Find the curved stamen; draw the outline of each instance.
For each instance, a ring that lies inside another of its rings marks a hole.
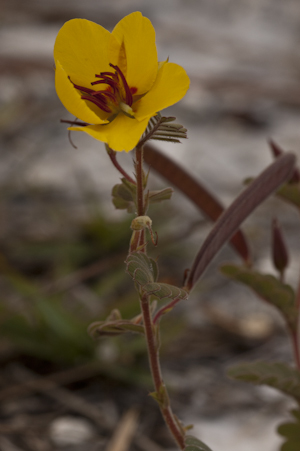
[[[121,111],[125,114],[133,118],[133,115],[131,107],[133,103],[133,94],[137,91],[133,91],[137,88],[130,88],[122,71],[117,65],[109,64],[116,72],[102,72],[94,76],[99,79],[90,83],[93,86],[102,84],[108,86],[102,90],[96,91],[92,89],[80,86],[73,83],[69,77],[74,87],[82,93],[81,99],[89,101],[93,103],[103,111],[109,113],[114,113],[114,117]]]
[[[124,75],[120,68],[116,65],[116,66],[110,63],[110,66],[114,68],[116,70],[122,81],[125,92],[126,99],[125,100],[127,105],[132,106],[133,101],[132,94],[126,80]]]
[[[112,111],[104,101],[102,101],[98,98],[97,98],[90,96],[82,96],[81,99],[86,100],[87,100],[93,103],[97,106],[102,110],[108,113],[111,113]]]
[[[107,97],[111,100],[116,104],[118,103],[115,95],[109,91],[101,91],[101,97]],[[100,92],[94,92],[92,95],[96,97],[98,97],[99,93]]]

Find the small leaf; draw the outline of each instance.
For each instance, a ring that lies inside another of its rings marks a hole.
[[[158,277],[158,267],[155,261],[147,256],[146,254],[139,252],[134,252],[128,256],[126,261],[127,271],[133,279],[142,289],[146,294],[156,296],[159,300],[166,299],[173,299],[177,298],[182,299],[187,299],[188,293],[184,290],[175,286],[163,283],[157,283],[156,281]]]
[[[248,286],[250,288],[260,297],[277,308],[282,313],[286,320],[289,327],[292,331],[296,331],[297,327],[297,320],[298,314],[295,299],[295,294],[292,288],[288,285],[283,283],[271,275],[261,274],[255,271],[235,265],[223,265],[221,268],[221,272],[225,275]]]
[[[198,439],[190,435],[187,435],[185,438],[185,451],[213,451],[208,446]]]
[[[299,402],[300,400],[300,372],[297,370],[281,362],[260,362],[256,362],[239,364],[231,367],[228,371],[229,377],[238,380],[260,385],[266,385],[275,388],[288,395],[294,398]]]
[[[159,404],[161,408],[164,408],[168,406],[169,401],[168,394],[164,385],[161,385],[159,391],[157,392],[152,392],[148,394]]]
[[[166,189],[154,191],[150,191],[148,197],[149,204],[150,203],[155,203],[171,199],[173,192],[174,192],[172,188],[166,188]]]
[[[122,178],[122,183],[114,186],[112,190],[112,195],[113,199],[112,199],[114,206],[118,209],[126,209],[130,213],[135,212],[136,186],[134,185],[124,178]]]
[[[188,298],[188,294],[186,291],[175,286],[163,283],[148,283],[142,287],[144,291],[150,295],[152,295],[156,296],[159,300],[166,299],[173,299],[178,298],[184,300]]]
[[[137,283],[142,286],[147,283],[156,282],[158,274],[158,270],[157,263],[151,258],[150,258],[141,252],[134,252],[129,255],[126,261],[126,270]]]
[[[115,336],[123,334],[127,332],[137,333],[144,334],[144,328],[142,325],[136,324],[129,320],[120,320],[111,322],[103,321],[95,322],[90,325],[88,329],[88,333],[94,338],[97,338],[105,336]]]
[[[299,451],[300,435],[300,410],[294,410],[290,413],[292,413],[296,420],[296,422],[291,422],[285,423],[279,426],[277,430],[279,434],[286,438],[285,443],[281,446],[281,451]]]
[[[181,124],[177,124],[173,122],[176,118],[172,117],[162,117],[160,113],[158,113],[151,118],[148,124],[147,128],[143,137],[144,143],[150,139],[166,141],[175,142],[179,143],[181,139],[187,138],[187,129],[182,126]]]

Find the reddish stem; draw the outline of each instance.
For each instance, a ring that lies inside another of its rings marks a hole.
[[[61,119],[60,122],[63,123],[67,123],[71,125],[85,126],[89,125],[87,123],[78,121],[76,120],[72,121],[68,120],[65,120]]]
[[[170,431],[181,450],[185,450],[184,434],[177,423],[170,406],[167,390],[164,384],[161,373],[159,357],[159,345],[157,338],[155,327],[153,323],[150,308],[149,296],[147,294],[143,294],[140,299],[142,313],[148,351],[149,361],[151,372],[156,393],[158,397],[162,396],[162,400],[159,404],[163,417]],[[143,149],[141,145],[136,147],[136,161],[135,165],[137,185],[137,216],[144,216],[145,212],[144,193],[143,155]],[[143,230],[140,236],[140,246],[143,246],[143,251],[146,253],[145,239],[144,230]]]
[[[295,362],[297,367],[300,372],[300,350],[299,337],[298,330],[291,332],[291,335],[293,347],[295,360]]]
[[[143,147],[137,145],[136,150],[136,162],[135,164],[136,168],[137,190],[137,215],[142,217],[145,213],[144,208],[144,196],[143,175]]]
[[[184,436],[177,424],[170,406],[166,387],[163,381],[160,368],[159,357],[159,347],[156,341],[154,331],[154,326],[152,322],[148,296],[144,295],[141,300],[141,306],[148,350],[148,354],[152,377],[157,395],[159,396],[163,391],[164,395],[162,404],[159,404],[164,419],[169,428],[169,429],[181,450],[185,450]]]
[[[153,324],[156,324],[159,318],[167,311],[173,308],[181,299],[180,298],[176,298],[169,303],[163,307],[159,310],[158,311],[154,317],[153,322]]]
[[[150,309],[149,303],[149,299],[147,295],[144,295],[141,300],[141,306],[144,320],[144,324],[147,342],[148,347],[148,351],[152,375],[155,388],[156,392],[159,392],[160,388],[162,384],[162,379],[160,367],[158,359],[158,347],[155,340],[153,326]]]
[[[117,160],[116,156],[116,152],[111,149],[107,146],[107,151],[110,158],[113,164],[120,173],[131,183],[135,185],[136,185],[136,183],[126,172],[120,165]]]

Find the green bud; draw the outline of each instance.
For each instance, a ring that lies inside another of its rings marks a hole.
[[[139,216],[135,218],[134,218],[131,224],[131,229],[134,230],[142,230],[146,228],[151,229],[152,223],[152,221],[150,217],[146,216]]]

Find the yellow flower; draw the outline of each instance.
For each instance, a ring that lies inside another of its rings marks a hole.
[[[184,69],[179,65],[166,61],[158,63],[155,39],[155,31],[150,21],[139,12],[135,12],[123,18],[115,27],[111,33],[96,23],[82,19],[74,19],[65,23],[59,32],[54,46],[55,74],[55,83],[58,96],[67,110],[85,124],[81,126],[75,126],[68,129],[83,131],[97,139],[106,143],[114,150],[127,152],[133,149],[146,129],[149,119],[159,111],[179,101],[185,94],[189,86],[189,79]]]

